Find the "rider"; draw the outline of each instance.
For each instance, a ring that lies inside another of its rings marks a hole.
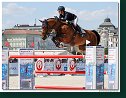
[[[58,7],[59,19],[61,19],[67,22],[68,23],[74,24],[73,25],[74,29],[77,31],[79,32],[77,33],[80,33],[82,37],[85,35],[84,32],[85,34],[84,30],[81,29],[77,24],[78,19],[76,15],[69,12],[65,11],[65,7],[64,6],[60,6]]]

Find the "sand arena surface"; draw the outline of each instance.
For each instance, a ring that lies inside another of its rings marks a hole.
[[[65,75],[63,76],[43,76],[45,77],[41,76],[36,76],[35,79],[35,85],[46,86],[65,86],[80,87],[85,87],[85,76],[77,76]],[[10,76],[9,79],[9,89],[19,89],[19,76]],[[104,88],[107,88],[108,80],[107,82],[108,78],[108,75],[105,75],[104,78]]]
[[[77,76],[66,75],[62,76],[43,76],[45,77],[41,76],[36,76],[35,79],[35,85],[46,86],[68,86],[79,87],[77,86],[82,87],[86,86],[85,85],[85,76]],[[19,79],[18,81],[19,77],[20,76],[10,76],[9,79],[9,89],[19,89]]]

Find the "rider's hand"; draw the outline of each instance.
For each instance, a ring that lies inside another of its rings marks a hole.
[[[67,24],[71,24],[70,23],[67,19],[66,22]]]
[[[53,17],[56,19],[58,19],[58,17],[56,16]]]

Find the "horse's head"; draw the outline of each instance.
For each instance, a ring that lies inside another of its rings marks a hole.
[[[45,40],[49,35],[52,30],[55,29],[55,24],[56,26],[57,20],[54,18],[50,18],[48,19],[43,20],[45,21],[40,20],[38,21],[42,22],[42,39]]]
[[[39,20],[42,24],[42,38],[44,41],[47,37],[48,33],[48,23],[46,19],[44,21],[40,20]]]

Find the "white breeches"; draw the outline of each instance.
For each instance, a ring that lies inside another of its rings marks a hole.
[[[73,22],[76,27],[78,20],[78,19],[77,17]]]

